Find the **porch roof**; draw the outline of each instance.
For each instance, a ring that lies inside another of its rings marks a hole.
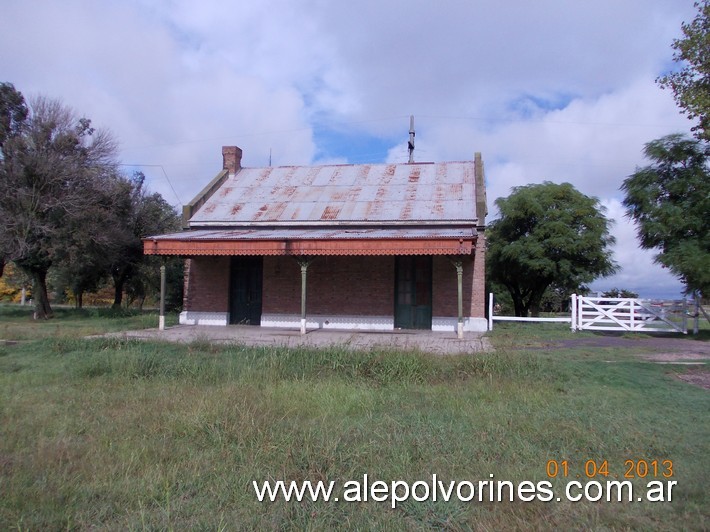
[[[201,229],[144,238],[144,253],[148,255],[175,255],[188,256],[211,255],[425,255],[460,255],[471,254],[477,234],[475,227],[459,227],[351,228],[347,227],[333,228],[312,228],[275,227],[269,228]]]

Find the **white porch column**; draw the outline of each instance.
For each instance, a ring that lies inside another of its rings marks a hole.
[[[300,266],[301,270],[301,316],[300,331],[302,335],[306,335],[306,299],[307,277],[308,266],[312,263],[314,259],[298,258],[296,259]]]
[[[463,261],[459,259],[448,258],[456,269],[457,275],[457,306],[458,310],[457,333],[457,337],[462,340],[464,336],[463,333],[464,322],[463,315]]]
[[[164,263],[160,267],[160,305],[159,328],[161,331],[165,329],[165,305],[166,283],[166,267]]]

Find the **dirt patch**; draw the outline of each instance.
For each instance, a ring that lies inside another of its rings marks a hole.
[[[693,361],[693,363],[702,363],[702,361],[710,361],[710,354],[706,354],[685,352],[678,352],[674,353],[658,353],[641,355],[641,358],[654,362],[686,362]]]
[[[641,359],[651,363],[673,365],[677,366],[679,371],[682,366],[689,368],[687,372],[674,374],[677,378],[690,384],[710,390],[710,342],[683,338],[654,337],[650,338],[632,338],[608,335],[599,335],[591,338],[578,338],[561,341],[552,347],[572,348],[579,347],[610,348],[621,348],[635,354]]]
[[[678,378],[683,381],[694,385],[699,386],[705,389],[710,390],[710,371],[702,370],[695,371],[691,371],[687,373],[677,375]]]
[[[651,337],[631,338],[614,335],[600,335],[592,337],[562,340],[554,347],[569,348],[584,347],[607,348],[621,348],[632,351],[644,351],[648,353],[661,353],[676,354],[680,353],[703,356],[710,358],[710,342],[690,339],[683,337],[672,338],[664,337]]]
[[[622,349],[634,354],[642,359],[653,363],[664,364],[710,365],[710,342],[696,340],[685,338],[650,337],[632,338],[608,335],[600,335],[592,337],[563,340],[552,347],[561,348],[576,348],[580,347],[597,348],[611,348]]]

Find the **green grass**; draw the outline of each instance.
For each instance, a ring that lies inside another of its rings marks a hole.
[[[83,529],[321,530],[326,529],[396,530],[633,529],[707,529],[710,525],[710,496],[707,491],[710,393],[677,380],[671,373],[682,369],[643,362],[630,353],[594,349],[540,350],[547,338],[572,338],[564,329],[501,324],[492,336],[497,353],[452,357],[381,351],[357,353],[337,348],[317,350],[212,345],[202,339],[186,346],[120,339],[80,339],[79,331],[114,331],[144,317],[78,316],[69,312],[43,325],[9,319],[19,343],[0,347],[0,529],[46,530]],[[393,510],[388,503],[257,502],[251,483],[257,479],[360,481],[364,475],[383,481],[428,479],[461,480],[544,480],[547,460],[569,460],[571,477],[584,473],[585,460],[608,461],[610,472],[623,474],[625,459],[673,459],[676,485],[672,503],[463,502],[405,502]],[[516,337],[519,346],[534,345],[535,350],[514,349]]]
[[[156,311],[145,311],[105,308],[90,308],[78,309],[62,307],[53,308],[54,318],[45,321],[41,320],[33,320],[33,308],[29,306],[24,306],[5,304],[0,304],[0,341],[21,341],[52,337],[57,338],[61,337],[78,338],[89,335],[125,330],[158,327],[158,315]],[[166,316],[166,326],[177,324],[177,315],[171,314]]]

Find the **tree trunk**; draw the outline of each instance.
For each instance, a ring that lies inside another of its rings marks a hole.
[[[512,299],[514,307],[514,315],[517,317],[523,317],[527,316],[527,307],[524,302],[524,298],[516,286],[505,284],[506,287]]]
[[[513,300],[514,308],[514,312],[516,317],[526,317],[528,313],[528,308],[525,304],[521,296],[513,294],[511,294]]]
[[[120,271],[112,275],[114,283],[114,301],[112,307],[114,309],[120,309],[122,304],[123,294],[125,283],[128,277],[128,269],[123,269]]]
[[[540,313],[540,301],[534,301],[536,302],[531,302],[530,307],[530,313],[532,317],[539,317]]]
[[[50,306],[46,284],[47,270],[34,270],[31,272],[33,283],[33,297],[35,301],[35,308],[34,319],[48,319],[53,317],[53,312]]]
[[[76,308],[78,309],[82,309],[83,307],[83,291],[80,291],[75,294],[76,300]]]
[[[546,285],[536,289],[532,291],[528,300],[528,306],[530,310],[532,317],[539,317],[542,298],[548,285]]]
[[[120,278],[114,279],[115,290],[114,293],[114,300],[112,308],[117,309],[121,307],[122,303],[123,289],[124,285],[124,281]]]

